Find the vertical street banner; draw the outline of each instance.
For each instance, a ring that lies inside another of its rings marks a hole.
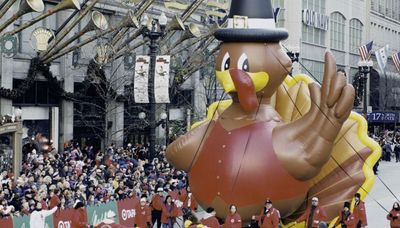
[[[148,56],[138,56],[137,55],[135,64],[134,81],[134,98],[136,103],[149,103],[148,88],[149,71],[150,61],[150,57]]]
[[[53,216],[53,227],[57,228],[61,228],[80,227],[84,227],[88,224],[87,217],[87,213],[85,208],[80,208],[78,209],[69,209],[57,211]]]
[[[157,56],[156,60],[155,71],[154,89],[155,103],[170,103],[169,94],[169,82],[170,60],[170,56]]]
[[[139,199],[136,197],[132,199],[128,198],[117,202],[118,213],[120,225],[131,227],[135,224],[136,211],[135,209],[136,207],[139,203]]]
[[[105,204],[101,204],[101,206],[97,205],[89,206],[86,208],[88,221],[88,224],[94,226],[99,224],[107,218],[107,213],[111,211],[115,213],[116,217],[115,222],[117,224],[119,224],[119,220],[118,216],[117,205],[115,201],[112,201]]]

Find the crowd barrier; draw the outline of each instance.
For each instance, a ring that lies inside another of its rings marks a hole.
[[[136,198],[132,199],[126,199],[118,201],[110,201],[110,202],[97,205],[88,206],[84,208],[84,210],[69,209],[61,210],[57,210],[53,215],[46,217],[44,228],[71,228],[75,224],[80,224],[85,223],[93,226],[102,222],[106,217],[108,212],[112,211],[116,214],[115,223],[130,227],[134,227],[136,213],[135,208],[139,203],[139,199]],[[14,216],[0,219],[0,228],[30,228],[30,216],[24,215],[26,216]]]

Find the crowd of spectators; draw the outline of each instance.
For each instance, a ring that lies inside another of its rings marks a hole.
[[[129,144],[124,148],[117,148],[113,144],[103,152],[90,146],[82,148],[78,144],[71,141],[65,144],[63,151],[57,152],[52,148],[39,149],[33,142],[25,148],[21,173],[18,178],[8,170],[3,170],[0,175],[0,217],[28,215],[37,208],[37,203],[40,203],[43,209],[49,209],[57,206],[61,209],[72,208],[78,201],[86,205],[93,205],[116,200],[121,200],[127,197],[146,197],[150,203],[150,199],[160,189],[166,193],[176,189],[184,189],[186,185],[186,174],[173,169],[164,157],[165,148],[156,147],[157,154],[153,159],[149,160],[148,148],[141,144],[133,145]]]

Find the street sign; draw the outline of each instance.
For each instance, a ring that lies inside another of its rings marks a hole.
[[[397,123],[399,120],[399,113],[395,112],[372,112],[368,114],[368,122],[373,123]]]

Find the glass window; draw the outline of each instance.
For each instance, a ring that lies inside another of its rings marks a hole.
[[[331,28],[330,26],[331,36],[330,38],[331,42],[331,48],[339,50],[344,50],[345,44],[345,39],[344,41],[345,33],[345,17],[341,14],[339,12],[335,12],[331,14]]]
[[[301,70],[304,73],[312,77],[312,78],[320,83],[322,83],[323,76],[324,72],[324,64],[325,63],[316,61],[304,59],[302,61],[303,66]]]
[[[349,51],[353,53],[357,53],[357,51],[361,44],[362,38],[363,25],[362,24],[358,19],[351,19],[350,22],[350,46]]]
[[[313,26],[306,26],[304,23],[302,26],[302,38],[304,42],[325,46],[325,37],[326,31],[312,27]],[[309,9],[321,14],[325,14],[325,0],[303,0],[303,9]]]

